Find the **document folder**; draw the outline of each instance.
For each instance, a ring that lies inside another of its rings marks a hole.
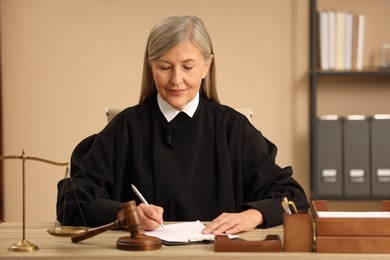
[[[388,246],[390,243],[390,217],[336,217],[320,217],[322,211],[329,212],[327,202],[328,201],[320,200],[318,201],[312,201],[312,206],[314,217],[316,244],[316,252],[321,253],[390,253],[390,247]],[[390,201],[383,201],[383,206],[382,210],[377,212],[383,213],[390,214]],[[375,215],[376,211],[372,213]]]
[[[343,131],[344,135],[343,136],[344,176],[344,190],[346,198],[361,197],[366,197],[370,196],[370,143],[369,145],[370,136],[369,121],[365,116],[359,115],[354,115],[350,116],[347,116],[344,122]]]
[[[321,116],[317,121],[317,141],[318,145],[317,156],[317,169],[314,178],[314,192],[317,192],[317,197],[340,197],[343,192],[342,163],[342,121],[338,116],[329,115],[325,116]]]
[[[371,171],[372,193],[372,197],[389,197],[390,193],[390,115],[374,115],[371,121]]]

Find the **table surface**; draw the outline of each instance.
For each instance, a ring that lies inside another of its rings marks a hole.
[[[126,251],[116,249],[116,242],[119,237],[130,235],[126,230],[107,231],[87,240],[74,244],[69,237],[53,236],[46,231],[54,226],[54,224],[48,223],[26,223],[25,239],[39,247],[39,250],[31,252],[12,252],[7,249],[22,240],[23,236],[22,223],[9,223],[5,222],[0,224],[0,258],[15,259],[35,259],[39,258],[54,259],[79,259],[81,258],[99,260],[100,259],[124,259],[124,257],[135,259],[200,259],[204,260],[213,259],[238,259],[242,258],[249,259],[314,259],[324,259],[328,260],[337,259],[390,259],[390,254],[336,254],[314,253],[264,252],[214,252],[214,244],[198,244],[175,246],[167,246],[163,245],[161,249],[149,251]],[[263,229],[256,229],[253,231],[239,234],[241,238],[248,240],[263,240],[268,235],[279,235],[283,241],[283,226],[273,227],[275,228]]]

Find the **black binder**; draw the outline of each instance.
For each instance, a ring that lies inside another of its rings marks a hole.
[[[371,172],[372,192],[372,196],[377,197],[389,197],[390,193],[390,115],[374,115],[371,120]]]
[[[370,194],[370,143],[369,145],[370,136],[369,121],[366,116],[360,115],[351,115],[346,117],[343,128],[344,132],[343,138],[344,142],[343,146],[344,148],[344,189],[346,198],[351,197],[368,197]]]
[[[343,191],[342,164],[342,121],[338,116],[332,115],[318,117],[317,124],[318,128],[317,137],[318,146],[317,155],[317,167],[315,179],[314,178],[318,197],[338,197],[342,195]]]

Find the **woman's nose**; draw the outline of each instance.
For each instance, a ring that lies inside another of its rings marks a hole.
[[[171,80],[171,82],[175,85],[179,85],[183,83],[183,78],[182,71],[178,70],[180,69],[176,69],[172,71]]]

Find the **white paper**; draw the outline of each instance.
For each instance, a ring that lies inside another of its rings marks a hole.
[[[355,212],[335,211],[317,211],[318,217],[325,218],[390,218],[390,212],[386,211],[375,211],[359,212]]]
[[[211,234],[207,235],[201,233],[206,226],[199,221],[171,224],[164,224],[165,230],[160,227],[156,230],[150,231],[145,232],[145,235],[157,237],[164,241],[171,242],[189,242],[189,240],[214,240],[214,235]],[[231,238],[238,236],[229,236]]]

